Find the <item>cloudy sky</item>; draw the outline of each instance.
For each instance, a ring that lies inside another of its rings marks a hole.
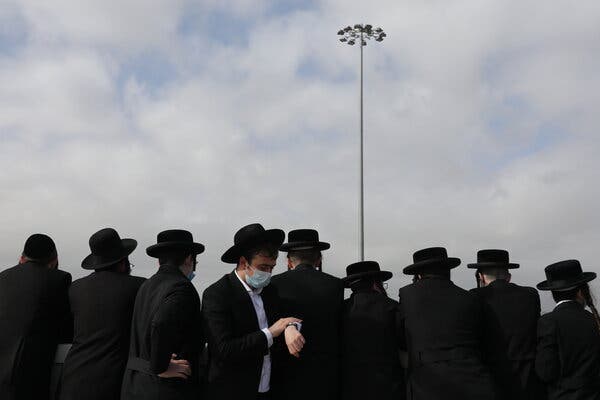
[[[465,263],[474,261],[477,248],[506,248],[523,267],[514,273],[514,280],[531,286],[543,279],[543,267],[554,261],[578,257],[587,269],[599,271],[598,246],[600,242],[600,137],[600,3],[595,0],[541,2],[520,0],[437,1],[257,0],[102,0],[0,0],[0,260],[4,268],[15,264],[27,235],[43,231],[56,239],[62,266],[76,278],[86,274],[78,265],[89,252],[88,237],[106,225],[140,242],[132,258],[137,275],[150,276],[156,269],[156,262],[143,250],[155,242],[158,230],[186,227],[206,246],[195,282],[200,291],[232,268],[219,260],[239,227],[252,222],[284,229],[314,227],[333,248],[325,254],[325,270],[342,277],[346,265],[358,259],[359,49],[340,44],[335,33],[345,25],[366,22],[384,28],[388,36],[383,43],[370,43],[365,49],[365,179],[366,257],[395,272],[389,288],[392,296],[410,279],[401,273],[416,249],[441,244]],[[475,281],[463,264],[454,274],[455,281],[468,289]],[[280,255],[278,270],[284,270],[285,258]],[[543,295],[545,308],[550,307],[549,296]]]

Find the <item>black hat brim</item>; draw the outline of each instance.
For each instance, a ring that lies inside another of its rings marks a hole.
[[[381,281],[386,281],[392,278],[393,274],[389,271],[369,271],[365,272],[359,273],[349,275],[341,279],[343,283],[346,288],[350,287],[351,283],[352,283],[361,279],[367,278],[374,277],[381,279]]]
[[[408,266],[403,269],[403,273],[409,275],[414,275],[425,270],[436,269],[451,269],[455,268],[460,265],[461,261],[459,258],[451,257],[443,259],[432,259],[419,262],[412,264]]]
[[[147,255],[154,258],[158,258],[166,252],[177,251],[184,251],[194,255],[200,254],[204,252],[205,246],[202,244],[194,242],[169,241],[165,242],[162,242],[148,247],[146,250]]]
[[[102,269],[106,267],[110,266],[123,259],[127,257],[136,249],[137,245],[137,241],[135,239],[125,238],[121,240],[122,250],[120,254],[109,257],[103,257],[90,254],[84,258],[81,264],[81,268],[88,270],[93,270]]]
[[[582,284],[592,281],[597,276],[595,272],[584,272],[578,276],[573,279],[565,280],[550,281],[546,280],[536,285],[538,290],[547,291],[564,291],[573,289]]]
[[[299,241],[297,242],[285,243],[280,246],[279,250],[284,252],[295,251],[293,250],[313,249],[321,251],[322,250],[326,250],[330,248],[330,244],[325,242],[303,241]]]
[[[491,262],[483,262],[479,263],[475,263],[469,264],[466,266],[471,269],[490,268],[499,268],[516,269],[520,267],[521,266],[517,263],[511,263]]]
[[[285,240],[285,232],[280,229],[270,229],[264,231],[261,235],[256,235],[244,242],[238,244],[231,247],[221,256],[221,260],[226,263],[233,264],[237,264],[244,251],[249,249],[251,246],[262,243],[273,243],[278,249]]]

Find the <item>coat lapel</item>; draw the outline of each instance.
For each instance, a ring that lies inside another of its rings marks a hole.
[[[234,271],[229,274],[229,278],[231,289],[231,295],[233,306],[233,312],[237,314],[241,325],[245,328],[247,327],[249,331],[257,330],[259,325],[255,309],[251,299],[245,288],[240,281]]]

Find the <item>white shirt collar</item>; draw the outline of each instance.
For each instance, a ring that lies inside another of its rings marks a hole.
[[[575,301],[576,300],[572,300],[568,299],[570,300],[562,300],[558,302],[554,308],[555,309],[560,305],[564,303],[569,302]]]
[[[235,274],[238,279],[242,284],[245,289],[248,293],[259,294],[262,292],[262,288],[258,289],[253,289],[238,275],[237,270],[234,270]]]

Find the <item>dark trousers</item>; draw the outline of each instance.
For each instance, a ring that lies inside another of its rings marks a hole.
[[[263,393],[257,393],[256,400],[271,400],[272,397],[271,396],[270,392],[265,392]]]

